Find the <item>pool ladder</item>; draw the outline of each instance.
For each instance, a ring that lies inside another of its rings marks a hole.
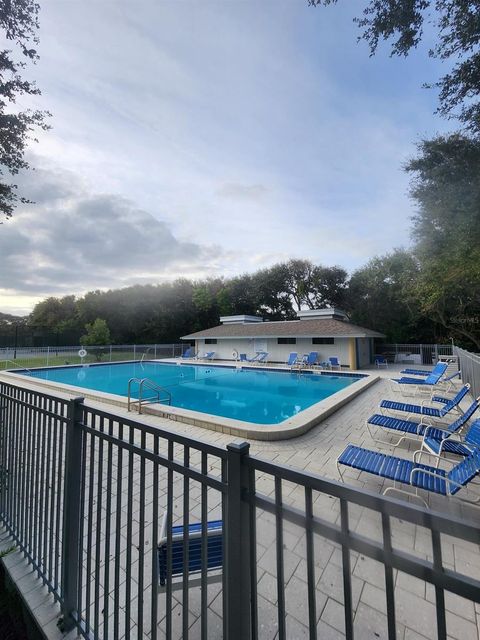
[[[132,377],[128,383],[128,401],[127,408],[129,412],[136,407],[138,408],[138,413],[141,414],[143,404],[150,403],[163,403],[171,405],[172,395],[168,390],[147,378],[139,379],[141,378]],[[138,398],[132,400],[131,393],[133,384],[138,384]],[[145,390],[153,391],[153,395],[146,397],[143,395]],[[165,394],[162,399],[161,394]]]

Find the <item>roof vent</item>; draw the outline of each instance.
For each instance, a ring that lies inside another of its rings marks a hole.
[[[239,324],[254,323],[258,323],[263,322],[263,317],[248,315],[235,315],[233,316],[224,316],[220,317],[220,322],[223,324]]]
[[[310,310],[302,310],[298,311],[297,316],[299,319],[304,320],[333,319],[343,321],[349,321],[347,314],[342,310],[338,308],[333,307],[333,308],[318,309]]]

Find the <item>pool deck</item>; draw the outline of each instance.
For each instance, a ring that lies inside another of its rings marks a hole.
[[[349,443],[409,458],[418,447],[412,440],[396,448],[374,442],[365,426],[366,419],[375,412],[381,399],[394,397],[386,378],[396,374],[403,366],[393,365],[386,370],[375,370],[380,380],[306,433],[293,439],[273,441],[250,441],[250,453],[269,460],[339,481],[336,459]],[[384,571],[380,564],[357,553],[352,553],[352,577],[355,636],[358,640],[386,640],[388,636],[384,591]],[[337,546],[320,539],[316,560],[318,636],[324,640],[344,638],[341,555]],[[401,640],[430,640],[436,636],[435,592],[431,585],[394,570],[397,619],[397,638]],[[305,574],[305,548],[301,532],[286,523],[284,540],[287,624],[287,639],[295,640],[309,637]],[[275,538],[275,518],[261,511],[258,515],[258,584],[261,640],[275,640],[278,634],[275,620],[276,590],[275,555],[272,543]],[[11,553],[3,561],[15,579],[31,594],[35,614],[41,619],[47,638],[63,637],[56,627],[58,608],[33,585],[31,571],[18,553]],[[480,636],[480,606],[446,592],[447,623],[448,637],[454,640],[478,640]],[[480,550],[478,546],[442,535],[442,549],[445,566],[477,578],[480,572]],[[428,530],[396,520],[393,532],[395,546],[424,559],[432,559],[431,540]],[[231,435],[144,414],[141,418],[145,423],[210,442],[222,447],[236,440]],[[430,507],[441,512],[450,513],[480,524],[480,509],[438,496],[431,496]],[[381,539],[381,526],[377,514],[360,508],[352,509],[351,528],[375,539]],[[210,585],[209,590],[209,640],[222,638],[220,585]],[[391,483],[367,474],[347,469],[343,477],[349,485],[380,492]],[[320,494],[318,505],[326,519],[338,520],[338,503]],[[190,639],[199,639],[199,606],[193,596],[190,602]],[[181,594],[175,594],[174,640],[181,639]],[[303,492],[292,486],[288,498],[289,503],[303,508]],[[266,479],[259,478],[259,490],[268,495],[273,494],[273,485]],[[116,414],[128,416],[124,410],[115,408]],[[8,540],[4,535],[3,545],[8,546]],[[474,490],[480,496],[478,484]]]

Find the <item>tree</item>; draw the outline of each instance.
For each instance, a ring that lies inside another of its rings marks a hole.
[[[431,340],[433,333],[433,323],[428,327],[422,328],[421,306],[417,296],[417,284],[419,276],[419,263],[410,252],[398,248],[389,254],[371,259],[366,265],[353,273],[349,285],[347,307],[353,321],[359,324],[386,334],[388,341],[401,343],[416,342],[423,339]]]
[[[38,22],[39,4],[33,0],[0,0],[0,26],[7,40],[13,43],[19,49],[22,59],[15,60],[10,49],[0,50],[0,215],[8,219],[12,214],[17,202],[28,203],[29,199],[18,195],[15,184],[6,182],[5,174],[16,175],[20,170],[29,169],[29,164],[25,159],[25,151],[28,143],[35,140],[34,133],[39,129],[48,129],[46,119],[50,114],[46,111],[28,109],[24,110],[14,110],[18,97],[39,95],[40,91],[34,83],[23,78],[20,73],[26,66],[26,61],[35,63],[38,58],[37,50],[31,46],[38,44]]]
[[[65,329],[78,328],[78,317],[75,296],[69,295],[62,298],[50,297],[36,304],[28,320],[28,325],[34,328],[48,329],[54,331],[61,331]]]
[[[417,213],[413,220],[413,233],[415,241],[415,251],[422,267],[419,282],[419,290],[423,311],[446,329],[447,333],[463,340],[480,351],[480,141],[458,134],[424,141],[418,145],[418,156],[407,163],[406,170],[414,175],[410,193],[417,205]]]
[[[321,266],[315,266],[312,273],[310,290],[306,294],[306,302],[310,309],[315,309],[338,306],[342,308],[345,303],[345,297],[347,288],[348,276],[346,270],[339,266],[327,267]]]
[[[370,0],[366,5],[361,16],[355,20],[363,32],[361,37],[368,43],[372,55],[376,53],[380,41],[392,41],[391,55],[405,56],[421,42],[423,36],[424,24],[428,24],[436,30],[438,40],[428,54],[448,62],[450,69],[440,80],[430,85],[439,89],[439,112],[446,117],[456,116],[474,132],[480,133],[480,22],[479,17],[480,5],[478,0]],[[311,6],[335,4],[338,0],[307,0]]]
[[[110,331],[107,322],[101,318],[97,318],[94,322],[85,326],[86,334],[80,338],[80,341],[83,346],[94,346],[107,345],[111,343]]]

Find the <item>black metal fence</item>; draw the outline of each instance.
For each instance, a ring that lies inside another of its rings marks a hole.
[[[0,382],[0,520],[62,609],[65,629],[74,628],[85,638],[162,638],[252,640],[275,636],[281,639],[297,637],[289,626],[292,570],[291,549],[295,543],[297,584],[294,595],[306,604],[304,624],[311,640],[323,635],[317,629],[320,613],[317,598],[325,547],[337,554],[342,577],[343,634],[352,639],[356,630],[355,604],[352,592],[352,558],[359,553],[383,566],[384,583],[381,591],[387,614],[386,637],[396,638],[395,571],[433,584],[438,638],[447,638],[445,591],[480,604],[480,582],[445,565],[442,556],[442,537],[479,545],[480,530],[472,524],[250,456],[248,443],[233,444],[224,449],[85,405],[81,398],[69,401]],[[216,573],[209,570],[208,521],[223,520],[223,569],[218,585],[209,580]],[[421,529],[430,536],[431,554],[417,555],[397,546],[397,527],[405,531],[406,525]],[[197,584],[191,582],[190,526],[199,522],[201,541]],[[158,549],[162,514],[166,513],[166,589],[159,591]],[[365,536],[358,522],[364,512],[378,520],[378,529]],[[274,581],[268,607],[261,593],[265,565]],[[183,525],[183,544],[179,553],[172,540],[175,525]]]

